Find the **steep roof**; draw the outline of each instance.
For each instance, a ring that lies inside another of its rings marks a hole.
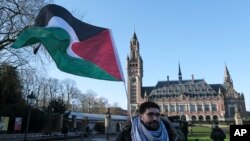
[[[210,84],[211,87],[217,92],[219,92],[219,88],[221,92],[224,93],[225,93],[226,89],[223,84]]]
[[[155,85],[157,86],[149,87],[143,87],[142,92],[142,94],[143,96],[146,90],[148,95],[149,93],[149,97],[154,96],[166,96],[183,94],[188,95],[195,95],[193,94],[200,95],[217,95],[218,93],[217,89],[219,88],[218,84],[212,86],[206,83],[204,79],[196,79],[192,80],[183,80],[181,84],[178,80],[168,81],[160,81]],[[226,89],[221,89],[224,90]],[[222,87],[221,85],[220,87]]]
[[[144,99],[145,94],[150,94],[151,92],[154,88],[155,87],[142,87],[142,91],[141,95]]]

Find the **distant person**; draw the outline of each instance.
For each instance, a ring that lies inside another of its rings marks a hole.
[[[67,136],[68,132],[68,126],[66,125],[64,125],[62,129],[62,133],[64,136],[65,138]]]
[[[117,141],[176,141],[176,132],[172,125],[170,121],[162,118],[160,116],[160,107],[156,103],[147,101],[147,102],[141,104],[139,110],[139,115],[136,116],[132,118],[132,125],[128,126],[125,130],[120,133],[116,140]]]
[[[93,129],[93,124],[89,123],[86,127],[86,135],[84,136],[89,137],[93,137],[93,133],[92,135]]]
[[[175,141],[187,141],[185,139],[185,135],[184,134],[177,125],[175,128],[176,128],[177,136]]]
[[[180,125],[180,129],[184,135],[185,137],[185,141],[187,141],[188,129],[188,123],[189,122],[185,121],[182,120]]]
[[[86,130],[86,137],[89,137],[90,133],[90,125],[89,123],[86,127],[85,132]]]
[[[217,123],[216,123],[213,129],[212,130],[210,137],[213,141],[224,141],[224,140],[226,137],[226,135],[224,131],[219,127]]]
[[[121,127],[121,124],[118,122],[116,125],[116,132],[120,132],[121,130],[120,131]]]
[[[190,126],[190,134],[192,134],[193,133],[192,126]]]

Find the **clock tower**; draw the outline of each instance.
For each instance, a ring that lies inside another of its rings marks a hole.
[[[130,41],[130,54],[131,55],[127,56],[127,75],[128,79],[127,80],[128,94],[130,102],[129,101],[132,115],[135,114],[136,111],[139,107],[140,103],[144,102],[141,94],[142,85],[143,71],[143,62],[140,55],[139,48],[139,43],[135,31],[132,38]]]

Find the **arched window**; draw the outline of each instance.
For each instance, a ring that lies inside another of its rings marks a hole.
[[[206,121],[211,121],[211,118],[208,114],[206,117]]]
[[[192,118],[192,121],[197,121],[197,119],[195,115],[194,115],[190,118]]]
[[[202,115],[199,116],[199,121],[204,121],[204,119]]]
[[[213,121],[216,122],[218,121],[218,116],[216,115],[213,116]]]

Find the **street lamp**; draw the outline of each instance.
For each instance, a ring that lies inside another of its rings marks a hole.
[[[108,108],[108,110],[106,114],[105,121],[105,126],[107,138],[107,141],[109,140],[109,132],[110,124],[111,120],[110,122],[111,118],[110,108]]]
[[[52,135],[52,113],[54,113],[54,108],[53,108],[51,103],[50,102],[49,111],[49,135]]]
[[[31,105],[33,104],[36,97],[35,96],[33,93],[33,92],[32,90],[31,95],[30,93],[27,97],[28,109],[28,113],[26,127],[24,139],[24,141],[28,140],[27,139],[28,131],[30,118],[31,114]]]

